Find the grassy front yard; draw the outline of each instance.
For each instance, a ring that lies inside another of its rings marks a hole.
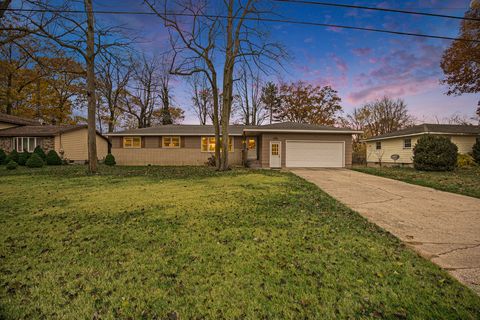
[[[278,172],[237,170],[226,173],[217,173],[208,168],[101,168],[103,174],[87,177],[82,166],[32,170],[22,168],[12,173],[0,168],[0,318],[127,319],[157,318],[214,319],[386,318],[391,319],[478,319],[480,315],[480,298],[431,263],[419,257],[393,237],[374,226],[312,185],[291,174]]]
[[[457,169],[452,172],[428,172],[418,171],[412,168],[389,168],[385,167],[379,168],[355,167],[354,170],[366,173],[371,174],[415,184],[449,192],[461,194],[473,197],[480,198],[480,167],[475,167],[468,169]]]

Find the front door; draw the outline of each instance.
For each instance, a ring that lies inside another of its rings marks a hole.
[[[280,168],[281,166],[281,142],[279,141],[271,141],[270,144],[270,167],[273,168]]]

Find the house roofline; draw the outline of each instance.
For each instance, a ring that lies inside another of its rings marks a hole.
[[[216,134],[214,133],[105,133],[107,134],[103,134],[108,137],[113,136],[213,136]],[[233,133],[235,134],[228,134],[231,136],[241,136],[244,134]]]
[[[470,133],[456,133],[436,132],[422,132],[418,133],[414,133],[410,134],[398,135],[386,137],[381,137],[377,138],[373,137],[368,139],[359,140],[362,142],[370,142],[375,141],[392,139],[405,137],[409,137],[423,135],[431,134],[434,135],[448,135],[469,136],[479,136],[480,134]]]
[[[349,134],[362,134],[363,132],[364,131],[350,130],[318,130],[298,129],[245,129],[242,131],[247,132],[268,132],[289,133],[330,133]]]

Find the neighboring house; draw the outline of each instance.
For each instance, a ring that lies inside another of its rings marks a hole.
[[[345,128],[340,128],[294,123],[279,123],[270,125],[252,126],[233,125],[229,127],[229,161],[231,165],[240,165],[245,164],[265,168],[300,167],[343,167],[351,165],[352,157],[352,135],[360,132]],[[121,165],[204,165],[215,152],[215,145],[214,128],[210,125],[166,125],[164,126],[129,130],[108,134],[111,141],[111,151],[115,158],[117,163]]]
[[[79,162],[83,163],[88,159],[87,138],[87,125],[64,125],[60,126],[54,125],[42,125],[37,121],[4,114],[0,114],[0,148],[7,152],[11,152],[12,150],[33,152],[36,146],[40,146],[46,152],[53,149],[64,159],[74,162]],[[105,158],[108,151],[108,140],[97,132],[97,151],[99,160]]]
[[[464,154],[472,152],[473,145],[475,144],[476,138],[480,137],[480,126],[466,125],[427,124],[422,124],[401,130],[374,137],[364,140],[367,146],[366,150],[367,154],[367,164],[372,165],[381,164],[394,164],[411,165],[413,162],[413,149],[419,138],[427,134],[443,136],[449,137],[453,143],[457,145],[459,154]],[[397,155],[400,157],[396,161],[392,159],[392,155]]]

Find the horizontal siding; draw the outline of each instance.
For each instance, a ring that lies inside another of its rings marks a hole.
[[[286,147],[285,140],[310,140],[334,142],[345,142],[345,166],[351,166],[352,162],[352,134],[311,134],[307,133],[303,134],[293,133],[269,133],[267,134],[262,134],[260,146],[261,146],[260,159],[262,167],[268,168],[269,166],[270,141],[281,141],[282,167],[285,167],[286,162]]]
[[[367,162],[380,162],[380,158],[382,163],[394,163],[390,155],[397,154],[401,157],[395,163],[402,163],[409,164],[413,163],[413,148],[416,144],[420,136],[415,137],[411,137],[412,143],[412,149],[403,149],[403,143],[405,138],[396,138],[385,140],[381,140],[382,146],[382,150],[376,150],[376,142],[367,142],[367,146],[366,150],[367,154]],[[458,148],[458,152],[462,154],[471,152],[474,144],[476,140],[476,136],[451,136],[451,141],[456,144]]]
[[[86,127],[82,129],[76,130],[61,134],[55,137],[55,150],[58,152],[63,149],[64,153],[64,158],[69,160],[78,161],[84,161],[88,160],[88,131]],[[108,152],[108,144],[106,140],[101,137],[102,136],[97,135],[96,141],[97,149],[97,158],[100,160],[104,159]]]
[[[192,165],[197,166],[204,165],[214,153],[201,152],[201,136],[181,136],[181,148],[161,148],[161,136],[149,136],[141,138],[145,141],[143,148],[131,149],[122,148],[123,137],[112,137],[112,153],[115,157],[117,164],[122,165],[154,165],[173,166]],[[232,165],[242,165],[242,137],[234,137],[234,152],[229,152],[229,163]]]

